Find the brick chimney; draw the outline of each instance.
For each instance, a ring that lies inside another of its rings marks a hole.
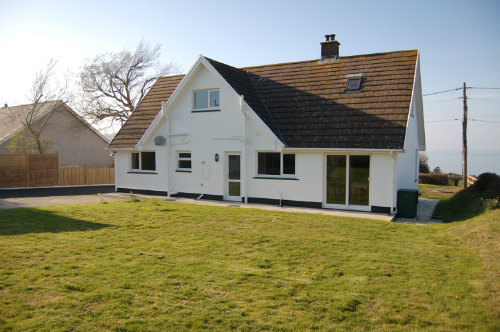
[[[340,43],[339,42],[335,40],[335,34],[331,34],[329,35],[325,35],[325,41],[321,42],[321,60],[336,59],[338,58],[339,54],[339,47]]]

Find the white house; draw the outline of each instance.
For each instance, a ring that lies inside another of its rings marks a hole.
[[[160,78],[155,84],[108,147],[114,153],[116,190],[167,194],[204,199],[275,204],[294,206],[394,213],[397,205],[397,190],[402,189],[418,189],[418,154],[425,149],[425,140],[418,50],[413,50],[340,57],[338,53],[339,44],[331,34],[321,45],[322,58],[316,60],[237,68],[200,56],[187,74]]]

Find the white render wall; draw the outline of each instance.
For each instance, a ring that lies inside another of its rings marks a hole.
[[[114,156],[115,158],[115,187],[119,188],[138,189],[144,190],[165,191],[165,181],[167,170],[165,160],[165,153],[160,150],[162,149],[156,149],[156,162],[157,174],[147,173],[141,173],[131,172],[130,168],[131,164],[131,151],[117,151]]]
[[[256,152],[249,153],[247,175],[248,197],[289,200],[311,202],[324,202],[326,187],[326,153],[311,153],[301,152],[296,153],[296,176],[298,180],[266,179],[253,179],[257,175],[256,160]],[[200,193],[218,195],[224,195],[225,184],[224,169],[225,162],[224,147],[231,151],[242,151],[242,143],[234,142],[233,146],[224,143],[219,151],[220,159],[217,164],[214,160],[210,149],[204,153],[196,149],[192,149],[192,173],[175,173],[175,162],[170,173],[170,191],[175,192]],[[157,168],[158,174],[149,174],[129,173],[130,157],[130,152],[117,152],[115,158],[117,187],[122,188],[163,191],[167,191],[167,179],[164,147],[159,147],[156,151]],[[393,207],[394,178],[392,173],[394,162],[393,156],[389,154],[377,154],[371,154],[370,163],[370,206]],[[202,177],[202,160],[208,166],[210,175],[208,179]]]
[[[370,161],[370,206],[395,207],[395,198],[394,193],[395,189],[395,178],[394,173],[395,169],[395,154],[386,153],[382,154],[373,154]]]
[[[416,132],[416,124],[414,118],[411,118],[407,127],[407,131],[405,151],[403,153],[399,153],[397,159],[397,185],[396,190],[403,189],[411,189],[418,190],[418,144]]]
[[[397,185],[396,190],[403,189],[409,189],[418,190],[418,171],[419,163],[418,161],[419,155],[418,128],[417,123],[417,110],[414,102],[412,103],[407,125],[404,152],[398,154],[397,161]]]
[[[414,80],[414,85],[411,104],[407,124],[404,148],[404,152],[398,154],[397,163],[397,182],[396,191],[400,189],[409,189],[418,190],[419,156],[419,151],[425,151],[425,136],[422,99],[422,93],[420,71],[420,61],[418,58]]]
[[[253,179],[257,174],[257,152],[252,152],[249,165],[249,184],[248,197],[267,198],[289,200],[315,202],[323,202],[324,189],[323,182],[325,163],[325,156],[321,153],[295,153],[295,168],[297,180],[267,179]]]

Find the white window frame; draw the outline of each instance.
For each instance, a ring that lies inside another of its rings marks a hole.
[[[297,157],[296,159],[297,154],[295,153],[280,152],[272,151],[257,151],[256,154],[256,176],[260,178],[288,178],[295,179],[298,177],[296,176],[297,170],[296,165]],[[278,175],[263,174],[259,173],[259,153],[279,153],[280,155],[280,174]],[[293,174],[284,174],[284,167],[283,156],[286,154],[290,154],[295,155],[295,166],[294,164],[295,173]]]
[[[220,110],[220,100],[221,96],[220,93],[220,89],[216,88],[217,89],[208,89],[194,90],[192,96],[192,111],[194,112],[209,111],[213,111]],[[204,108],[195,108],[195,96],[197,92],[205,92],[203,91],[207,91],[208,99],[208,104],[207,102],[208,107]],[[216,106],[210,106],[210,98],[211,92],[215,92],[215,91],[219,93],[219,104]]]
[[[129,163],[130,167],[130,171],[135,172],[154,173],[158,172],[157,171],[156,157],[157,157],[156,151],[134,151],[130,153],[130,158]],[[143,170],[142,167],[142,153],[144,152],[150,152],[155,154],[155,169],[153,170]],[[139,158],[138,159],[138,167],[140,168],[132,168],[133,164],[132,166],[133,156],[134,154],[138,154]]]
[[[183,150],[181,151],[177,151],[176,167],[176,171],[183,172],[191,172],[192,170],[192,153],[191,151]],[[179,162],[182,161],[187,161],[188,159],[191,163],[191,168],[183,168],[179,167]],[[180,156],[181,153],[189,153],[190,155],[190,157],[189,158]]]

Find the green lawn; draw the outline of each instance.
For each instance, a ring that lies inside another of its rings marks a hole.
[[[499,253],[500,211],[494,210],[462,222],[424,226],[306,214],[299,214],[227,207],[213,207],[152,200],[146,201],[5,210],[0,211],[0,331],[181,331],[185,330],[252,331],[346,331],[498,331],[500,327]]]

